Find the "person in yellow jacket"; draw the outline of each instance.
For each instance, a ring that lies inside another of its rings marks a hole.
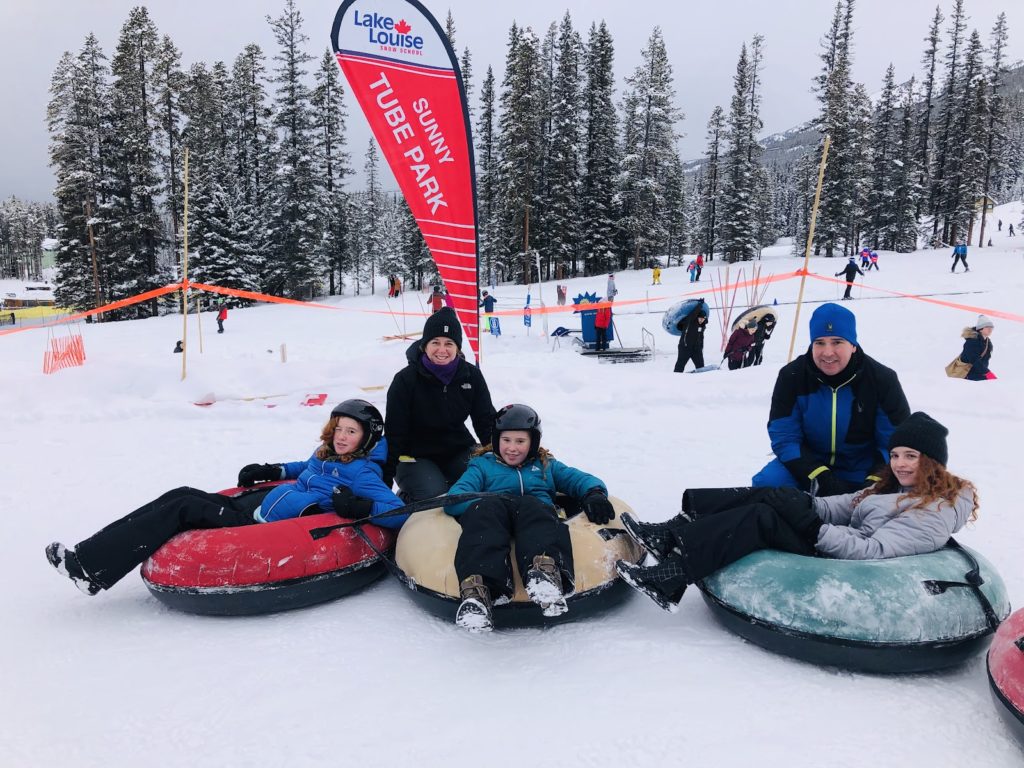
[[[661,277],[661,269],[659,265],[657,265],[652,268],[652,285],[661,285],[660,275]]]

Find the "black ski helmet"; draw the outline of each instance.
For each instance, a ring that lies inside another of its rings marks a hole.
[[[367,401],[360,399],[349,399],[335,406],[331,413],[331,417],[345,416],[356,420],[361,426],[364,432],[364,441],[358,452],[365,454],[369,454],[379,441],[383,434],[384,428],[384,420],[378,409]]]
[[[538,453],[542,431],[540,417],[534,409],[526,405],[520,404],[509,404],[498,410],[495,415],[492,432],[492,441],[496,451],[501,432],[505,431],[520,430],[526,431],[530,434],[531,442],[528,458],[534,458]]]

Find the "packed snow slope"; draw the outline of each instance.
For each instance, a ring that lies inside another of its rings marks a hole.
[[[677,615],[668,615],[640,596],[596,619],[545,630],[502,631],[475,637],[422,612],[391,578],[334,603],[290,613],[242,619],[205,618],[169,611],[151,597],[137,575],[90,599],[50,569],[42,550],[53,539],[71,545],[167,489],[186,484],[210,490],[231,486],[242,464],[306,459],[333,402],[363,396],[384,407],[387,384],[404,362],[407,342],[382,337],[422,327],[422,315],[392,316],[379,286],[376,294],[325,300],[344,311],[265,305],[231,312],[221,336],[209,312],[189,328],[187,379],[172,348],[182,334],[182,317],[80,326],[87,356],[84,367],[42,375],[45,328],[0,337],[2,425],[0,443],[4,631],[0,632],[0,766],[375,766],[684,765],[717,766],[1020,766],[1023,754],[990,703],[983,656],[936,674],[884,678],[821,668],[768,653],[722,630],[692,588]],[[660,329],[660,311],[693,288],[703,287],[712,307],[711,276],[726,275],[716,260],[694,287],[681,267],[665,269],[661,286],[651,286],[650,270],[617,273],[620,300],[651,298],[650,302],[617,307],[616,330],[627,346],[639,346],[643,327],[656,337],[656,356],[648,363],[615,366],[580,356],[566,342],[553,349],[536,314],[529,334],[519,318],[502,317],[503,337],[483,339],[483,368],[497,405],[517,401],[533,405],[543,417],[544,442],[560,459],[597,474],[644,518],[660,521],[676,513],[684,487],[743,485],[771,456],[765,427],[775,374],[786,359],[800,280],[772,283],[765,300],[778,301],[781,323],[758,369],[674,375],[675,340]],[[990,249],[970,249],[970,273],[950,274],[950,250],[889,254],[854,290],[859,340],[867,353],[898,371],[913,409],[926,411],[950,427],[950,467],[980,487],[980,519],[958,536],[1000,569],[1016,608],[1024,601],[1024,543],[1020,479],[1024,325],[995,315],[993,368],[999,380],[977,383],[946,379],[942,368],[961,350],[960,332],[983,311],[1022,314],[1024,236],[1010,239],[1003,228]],[[816,303],[838,298],[842,286],[809,279],[796,337],[798,353],[808,346],[807,320]],[[762,275],[792,273],[801,263],[782,245],[764,254]],[[521,308],[525,287],[499,285],[498,309]],[[704,348],[709,362],[719,361],[720,315],[715,310]],[[569,280],[570,293],[604,292],[606,276]],[[409,292],[390,309],[420,313],[420,295]],[[831,276],[843,261],[814,258],[810,270]],[[923,295],[964,309],[876,292],[874,288]],[[572,314],[552,314],[548,326],[578,327]],[[307,394],[328,393],[325,407],[301,406]],[[1003,221],[1021,221],[1018,203],[998,210]],[[554,303],[554,283],[542,286],[546,303]]]

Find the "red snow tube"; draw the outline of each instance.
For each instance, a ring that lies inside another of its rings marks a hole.
[[[987,667],[990,686],[999,711],[1019,741],[1024,744],[1024,608],[1010,615],[1000,626],[996,632],[987,656]]]
[[[187,531],[172,538],[143,564],[141,576],[152,594],[169,607],[191,613],[214,615],[252,615],[305,607],[346,595],[378,579],[386,570],[379,553],[394,547],[395,533],[373,525],[360,526],[373,547],[352,528],[339,529],[316,541],[309,536],[310,529],[336,524],[340,518],[328,512],[269,523],[230,528]],[[234,497],[252,490],[235,488],[220,492]],[[269,484],[259,487],[264,494]]]

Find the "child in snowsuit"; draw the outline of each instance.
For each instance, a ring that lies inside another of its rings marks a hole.
[[[224,333],[224,327],[223,323],[227,318],[227,308],[225,305],[221,305],[218,313],[216,319],[218,326],[218,333]]]
[[[441,292],[440,286],[434,286],[430,299],[429,298],[432,313],[438,312],[444,305],[444,298]]]
[[[642,523],[623,513],[621,520],[628,534],[660,561],[647,568],[619,560],[616,568],[625,581],[669,612],[675,612],[688,584],[695,583],[752,552],[770,548],[803,555],[818,554],[837,559],[856,560],[880,559],[932,552],[943,547],[951,535],[975,518],[978,506],[975,485],[946,471],[948,429],[920,411],[907,418],[890,437],[889,462],[878,481],[866,489],[840,496],[814,498],[794,488],[756,488],[690,489],[683,495],[683,513],[664,523]]]
[[[238,486],[251,486],[258,482],[296,479],[296,483],[275,486],[266,493],[255,492],[232,497],[185,487],[174,489],[100,530],[71,549],[56,541],[46,548],[47,559],[58,572],[72,580],[85,594],[93,595],[114,585],[177,534],[187,530],[235,527],[298,517],[306,511],[335,512],[349,519],[373,518],[403,505],[401,501],[382,481],[382,466],[388,451],[383,438],[384,419],[369,401],[352,399],[335,406],[320,435],[321,445],[308,460],[283,464],[248,464],[239,471]],[[381,526],[399,528],[407,516],[399,515],[378,520]]]
[[[706,329],[707,317],[703,309],[703,299],[699,299],[698,308],[681,319],[676,326],[681,332],[677,353],[677,360],[673,372],[683,372],[687,363],[692,359],[697,369],[702,368],[704,364],[703,349],[704,333]]]
[[[856,264],[854,259],[851,256],[845,268],[839,272],[835,273],[835,276],[845,275],[846,287],[843,300],[848,300],[852,298],[851,295],[855,275],[860,274],[862,277],[864,274]]]
[[[958,263],[962,263],[964,267],[964,271],[970,271],[967,262],[967,245],[964,243],[960,243],[954,247],[951,257],[954,261],[950,272],[954,272]]]
[[[868,248],[864,248],[860,253],[861,260],[860,266],[865,269],[869,268],[870,260],[870,251]]]
[[[691,260],[687,267],[687,271],[690,276],[690,282],[696,282],[698,269],[696,260]]]
[[[578,499],[590,522],[601,526],[616,516],[603,482],[596,477],[558,461],[540,445],[541,423],[538,414],[527,405],[513,404],[501,408],[495,415],[491,444],[479,449],[461,478],[451,488],[449,493],[494,492],[509,494],[445,507],[447,513],[457,518],[463,529],[454,558],[462,601],[456,613],[456,624],[475,632],[492,630],[492,598],[510,599],[514,593],[510,554],[511,542],[515,539],[516,561],[528,596],[550,618],[567,612],[566,598],[574,589],[573,557],[569,531],[559,518],[553,502],[558,491]]]
[[[872,269],[880,271],[878,263],[878,255],[876,251],[871,251],[869,256],[870,260],[870,265],[866,271],[870,271]]]
[[[965,379],[975,381],[979,381],[996,378],[994,374],[988,369],[993,350],[993,346],[990,339],[994,326],[993,320],[984,315],[979,315],[976,325],[972,328],[965,328],[962,333],[962,337],[965,341],[959,359],[963,362],[972,366]]]
[[[660,266],[654,266],[652,270],[652,285],[660,285],[661,283],[660,276],[661,278],[661,270]]]
[[[754,342],[754,331],[757,326],[757,321],[751,317],[744,327],[736,329],[729,338],[724,354],[728,361],[729,371],[745,367],[744,362]]]

